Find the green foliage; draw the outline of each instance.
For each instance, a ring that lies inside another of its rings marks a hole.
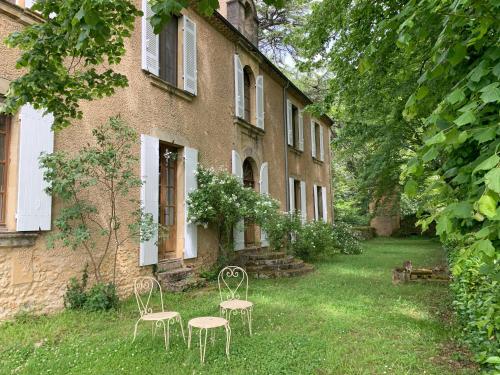
[[[269,248],[274,251],[280,251],[282,250],[292,252],[292,245],[291,236],[296,236],[297,232],[299,232],[302,226],[301,214],[293,213],[280,212],[276,210],[264,220],[261,221],[261,225],[267,235],[269,243]]]
[[[105,124],[94,129],[92,133],[96,143],[86,145],[74,155],[61,151],[41,156],[40,164],[44,171],[44,178],[48,185],[46,191],[54,197],[61,199],[62,205],[54,222],[56,231],[49,236],[49,246],[54,247],[57,243],[73,250],[84,250],[90,262],[96,281],[100,282],[102,278],[101,269],[106,258],[111,255],[113,260],[113,282],[116,276],[116,257],[119,248],[130,240],[148,241],[158,229],[163,235],[163,228],[158,228],[158,224],[153,222],[152,215],[145,213],[140,206],[140,202],[136,199],[130,198],[132,192],[142,186],[142,181],[136,173],[138,161],[133,148],[137,143],[137,134],[118,117],[113,117]],[[130,211],[126,204],[137,209]],[[124,228],[123,222],[129,223]]]
[[[71,278],[68,284],[66,292],[64,296],[64,304],[67,309],[74,310],[104,311],[116,308],[119,300],[116,291],[116,286],[112,283],[104,283],[100,282],[95,284],[89,289],[87,287],[88,278],[87,265],[82,274],[82,280],[78,281],[75,277]]]
[[[110,67],[119,64],[125,52],[125,41],[133,30],[135,18],[141,14],[129,0],[76,0],[62,1],[48,0],[35,2],[32,9],[40,13],[44,21],[26,27],[21,31],[12,33],[6,40],[8,46],[19,49],[23,52],[17,62],[16,68],[26,70],[25,74],[11,82],[6,100],[1,110],[10,113],[15,113],[23,104],[30,103],[37,109],[43,109],[54,115],[54,129],[60,129],[70,124],[70,119],[81,118],[82,114],[78,104],[82,100],[91,100],[112,95],[116,88],[127,86],[127,78],[122,74],[116,72]],[[102,65],[107,65],[103,70]]]

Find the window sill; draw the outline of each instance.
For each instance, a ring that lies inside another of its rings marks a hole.
[[[288,145],[288,150],[297,155],[300,156],[302,155],[304,151],[302,151],[298,149],[293,146]]]
[[[312,159],[314,163],[318,164],[319,165],[323,165],[324,163],[325,162],[321,160],[314,157]]]
[[[265,133],[265,130],[258,127],[239,117],[234,117],[234,124],[240,126],[243,130],[245,134],[251,137],[263,137]]]
[[[150,84],[160,89],[176,96],[187,101],[191,102],[196,96],[173,85],[154,75],[148,72],[144,71],[147,76],[151,79]]]
[[[36,241],[38,237],[38,233],[9,232],[0,232],[0,248],[7,248],[26,247],[30,247],[34,246]]]

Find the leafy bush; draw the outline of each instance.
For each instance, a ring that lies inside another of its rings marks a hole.
[[[274,251],[278,251],[282,250],[287,251],[291,251],[291,237],[296,235],[301,228],[301,216],[295,213],[282,213],[277,210],[264,217],[258,222],[266,233],[268,240],[270,249]]]
[[[88,277],[87,268],[86,266],[83,272],[81,282],[74,277],[70,279],[64,298],[64,304],[66,308],[73,310],[103,311],[118,307],[117,306],[119,300],[116,291],[116,286],[112,283],[104,283],[100,282],[95,284],[88,291],[87,289]]]
[[[500,285],[498,279],[500,267],[498,263],[493,270],[485,269],[480,257],[475,256],[468,258],[462,265],[459,273],[455,272],[451,288],[454,295],[453,305],[462,328],[462,338],[475,354],[476,360],[487,367],[495,368],[496,362],[496,370],[500,370],[500,347],[498,334],[500,330]],[[461,247],[448,242],[445,247],[448,251],[451,267],[456,263]]]
[[[361,254],[362,250],[358,236],[356,235],[351,226],[346,223],[342,222],[335,222],[332,228],[333,237],[334,243],[334,247],[340,249],[340,252],[344,254]]]

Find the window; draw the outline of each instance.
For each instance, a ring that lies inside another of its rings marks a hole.
[[[318,214],[317,219],[318,220],[321,218],[323,218],[323,195],[322,190],[324,189],[320,186],[316,186],[317,204],[317,210]]]
[[[292,121],[293,141],[293,146],[297,148],[299,144],[299,138],[298,119],[298,110],[296,106],[292,104]]]
[[[247,122],[251,122],[251,109],[250,111],[251,105],[251,81],[250,74],[246,66],[243,72],[244,74],[244,118]]]
[[[295,211],[301,210],[301,181],[295,179],[294,182],[294,205]]]
[[[177,87],[178,65],[178,17],[172,16],[171,19],[161,32],[159,38],[160,47],[159,50],[159,75],[161,79]]]
[[[7,179],[8,157],[9,134],[10,128],[10,117],[4,115],[0,115],[0,225],[5,225],[5,217],[6,195]]]
[[[176,250],[176,222],[177,224],[176,215],[177,211],[176,207],[177,195],[176,182],[177,176],[177,158],[178,150],[167,146],[167,145],[160,143],[159,150],[160,159],[159,164],[159,222],[168,228],[168,236],[160,241],[159,246],[159,251],[160,259],[165,259]]]
[[[314,131],[315,135],[314,139],[315,143],[316,157],[318,157],[320,152],[321,145],[320,140],[320,126],[318,123],[314,122]]]

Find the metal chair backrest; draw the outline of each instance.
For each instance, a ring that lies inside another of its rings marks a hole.
[[[161,312],[165,311],[164,310],[163,296],[161,287],[159,283],[155,278],[147,276],[139,277],[134,280],[134,292],[139,310],[141,317],[145,315],[153,312],[152,303],[152,297],[154,292],[157,287],[160,295],[161,307]]]
[[[245,270],[238,266],[227,266],[220,271],[218,277],[218,284],[221,301],[237,299],[241,299],[239,292],[240,288],[244,289],[244,300],[248,300],[248,276]]]

